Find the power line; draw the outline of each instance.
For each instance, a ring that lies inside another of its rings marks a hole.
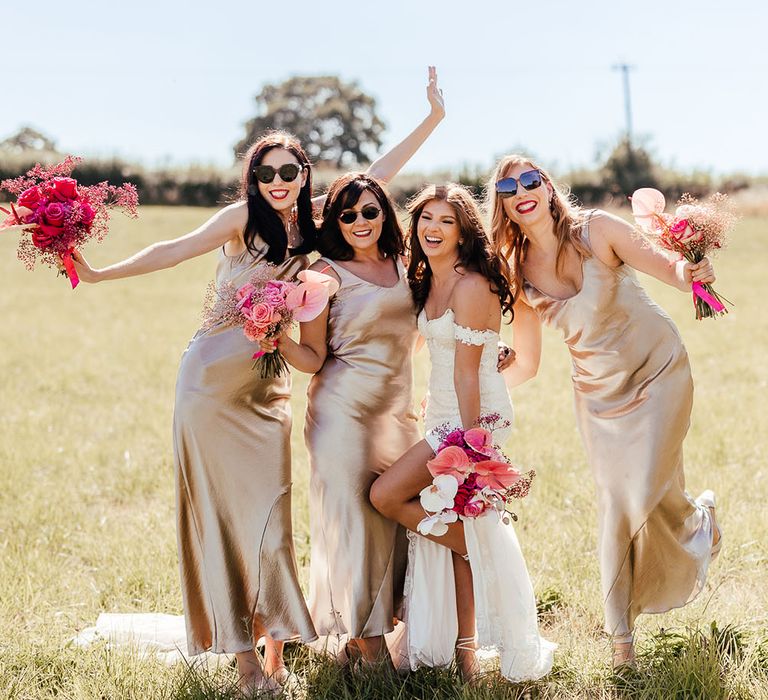
[[[629,74],[630,70],[634,70],[635,66],[624,63],[612,65],[612,70],[622,71],[625,106],[626,128],[626,136],[628,144],[631,146],[632,140],[632,119],[630,95]]]

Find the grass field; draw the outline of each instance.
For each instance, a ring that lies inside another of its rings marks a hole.
[[[214,674],[161,664],[98,647],[83,652],[67,642],[101,612],[182,612],[176,558],[171,431],[173,390],[179,357],[197,325],[205,287],[214,273],[215,253],[163,273],[69,291],[66,281],[45,268],[28,274],[15,256],[15,239],[0,234],[0,387],[0,698],[230,698],[235,670],[228,667]],[[616,679],[608,670],[609,644],[602,635],[593,487],[573,419],[568,355],[556,334],[547,332],[540,376],[514,393],[518,425],[507,450],[518,462],[536,466],[540,476],[531,497],[519,509],[518,532],[542,606],[545,635],[560,644],[555,673],[526,689],[491,680],[487,688],[460,689],[449,672],[421,672],[397,682],[362,673],[344,677],[333,666],[298,649],[291,652],[305,697],[455,698],[539,697],[564,698],[768,698],[768,470],[765,463],[768,321],[761,297],[768,244],[768,218],[744,218],[718,262],[718,289],[737,304],[726,318],[696,323],[689,296],[648,280],[648,290],[678,323],[690,354],[697,388],[692,425],[686,445],[687,485],[694,494],[709,486],[717,491],[726,543],[702,595],[687,608],[666,615],[641,617],[639,646],[642,653],[637,674]],[[152,241],[189,231],[206,218],[207,210],[146,207],[137,223],[117,217],[108,241],[86,252],[96,266],[114,261]],[[306,577],[308,558],[308,467],[302,440],[305,376],[294,374],[294,484],[295,536],[302,575]],[[427,357],[423,352],[417,364],[419,394],[424,386]]]

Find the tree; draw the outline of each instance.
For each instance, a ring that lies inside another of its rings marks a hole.
[[[22,154],[34,151],[51,153],[56,151],[55,141],[31,127],[25,126],[20,129],[17,133],[0,142],[0,150],[13,153]]]
[[[612,196],[622,198],[632,194],[637,189],[643,187],[658,187],[657,168],[654,164],[650,154],[643,146],[635,146],[624,136],[610,153],[601,169],[601,180],[606,193]]]
[[[332,163],[339,168],[353,167],[369,162],[382,143],[381,138],[385,125],[375,112],[375,100],[361,90],[357,83],[345,83],[335,76],[295,76],[279,84],[266,84],[256,97],[257,115],[246,123],[246,135],[235,147],[235,155],[240,155],[267,129],[280,129],[288,131],[298,138],[312,160]]]

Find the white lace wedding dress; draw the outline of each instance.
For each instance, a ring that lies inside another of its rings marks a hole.
[[[525,562],[512,525],[503,523],[496,512],[489,512],[477,518],[462,518],[473,581],[479,648],[498,652],[501,673],[511,681],[533,680],[543,676],[551,670],[555,645],[539,636],[535,598]],[[506,427],[494,432],[494,441],[502,447],[509,434],[513,415],[511,402],[503,378],[497,371],[499,334],[493,331],[475,331],[456,324],[452,310],[448,309],[441,317],[429,321],[422,310],[418,320],[420,333],[425,337],[430,352],[431,370],[425,419],[426,439],[436,449],[447,430],[462,426],[453,379],[455,342],[483,346],[480,369],[481,416],[497,414]],[[458,630],[451,550],[419,535],[409,533],[410,541],[406,591],[407,652],[412,669],[422,666],[446,666],[452,662]]]

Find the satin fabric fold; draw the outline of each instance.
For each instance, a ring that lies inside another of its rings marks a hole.
[[[342,285],[330,302],[328,329],[328,356],[321,370],[311,380],[308,391],[305,437],[311,464],[310,503],[311,551],[309,606],[319,634],[359,638],[378,636],[393,631],[393,616],[401,601],[408,546],[403,529],[377,512],[369,502],[369,490],[375,478],[419,440],[417,418],[412,409],[412,370],[411,355],[416,333],[416,317],[403,266],[397,262],[399,281],[391,288],[378,286],[359,278],[338,263],[323,259],[338,274]]]
[[[260,635],[268,634],[279,641],[299,637],[307,641],[317,637],[298,582],[291,523],[290,375],[263,380],[251,367],[254,345],[245,338],[241,327],[218,326],[195,334],[183,356],[177,381],[174,425],[179,559],[189,653],[234,653],[252,649]],[[229,282],[238,287],[246,282],[256,266],[263,263],[263,254],[244,251],[240,256],[228,257],[222,251],[217,272],[217,286]],[[277,278],[290,280],[309,263],[305,256],[296,256],[277,267]]]

